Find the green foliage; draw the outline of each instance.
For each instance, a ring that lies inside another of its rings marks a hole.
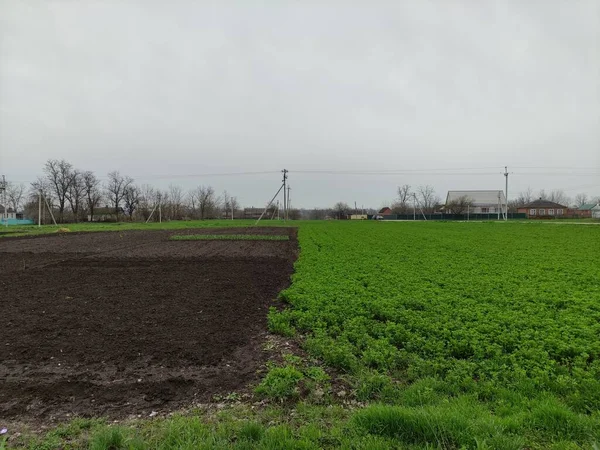
[[[510,433],[502,422],[471,401],[465,399],[446,404],[441,408],[433,407],[415,408],[408,407],[376,405],[368,407],[356,413],[353,419],[354,424],[372,434],[384,436],[395,439],[406,444],[413,444],[434,446],[440,448],[468,448],[521,449],[524,444],[522,437]]]
[[[294,336],[296,331],[294,327],[291,326],[291,319],[290,315],[289,310],[285,310],[280,314],[275,307],[270,307],[268,317],[268,325],[270,332],[289,337]]]
[[[123,430],[117,427],[110,428],[106,428],[95,434],[90,443],[89,450],[119,450],[128,448]]]
[[[262,425],[258,423],[254,422],[248,422],[244,423],[239,432],[238,438],[253,442],[257,442],[261,440],[264,434],[264,429]]]
[[[568,225],[505,223],[362,223],[334,222],[300,226],[299,241],[302,249],[291,287],[280,295],[292,306],[281,314],[273,310],[268,317],[273,329],[286,333],[294,329],[307,336],[304,347],[314,357],[353,376],[358,400],[410,405],[432,414],[447,401],[465,396],[478,399],[489,413],[497,412],[526,434],[532,442],[566,439],[579,444],[588,444],[598,437],[588,430],[600,428],[600,384],[600,255],[592,243],[600,241],[600,228]],[[553,399],[554,407],[541,408],[539,399]],[[529,423],[520,419],[530,412],[534,413]],[[490,436],[476,445],[490,446]]]
[[[271,235],[249,234],[191,234],[189,235],[174,235],[170,236],[170,240],[179,241],[213,240],[225,240],[230,241],[234,240],[251,241],[288,241],[290,236],[284,235]]]
[[[299,393],[299,382],[305,377],[302,372],[291,365],[287,365],[283,367],[272,367],[267,374],[255,390],[257,393],[274,400],[284,400],[298,397]]]

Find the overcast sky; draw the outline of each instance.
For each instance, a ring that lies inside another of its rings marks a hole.
[[[392,200],[398,184],[433,185],[442,198],[448,189],[504,189],[504,165],[510,166],[509,196],[526,188],[565,189],[570,197],[582,191],[600,196],[600,0],[446,1],[252,1],[0,0],[0,170],[9,180],[28,182],[40,174],[47,158],[66,159],[79,168],[104,176],[113,169],[132,176],[139,182],[165,187],[172,183],[188,188],[204,183],[229,192],[247,206],[264,204],[278,188],[282,168],[289,169],[293,205],[300,207],[328,206],[339,200],[378,207]],[[201,174],[271,172],[266,174],[206,176]]]

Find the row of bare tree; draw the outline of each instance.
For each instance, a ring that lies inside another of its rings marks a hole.
[[[529,187],[528,189],[519,193],[515,199],[509,201],[509,210],[515,210],[518,208],[524,206],[537,199],[548,200],[559,204],[576,208],[592,203],[599,204],[600,202],[600,196],[594,197],[584,193],[579,193],[572,199],[562,190],[555,190],[547,191],[544,189],[541,190],[535,195],[533,190]]]
[[[105,181],[101,181],[92,171],[84,171],[77,169],[67,160],[47,160],[42,174],[31,184],[28,194],[24,185],[7,184],[7,198],[10,206],[17,211],[24,207],[27,216],[37,219],[39,197],[40,193],[55,214],[57,222],[88,220],[118,220],[124,216],[130,220],[147,220],[152,214],[154,221],[159,219],[158,209],[163,220],[198,219],[217,218],[239,213],[240,206],[235,197],[230,196],[226,191],[219,196],[211,186],[199,186],[186,193],[180,186],[171,185],[165,190],[157,189],[147,184],[138,185],[133,178],[115,171],[109,173]]]

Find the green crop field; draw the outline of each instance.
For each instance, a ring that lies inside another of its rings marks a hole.
[[[299,343],[306,353],[286,356],[282,362],[274,363],[255,391],[260,404],[239,401],[233,394],[227,408],[195,411],[170,418],[140,421],[114,426],[97,421],[76,421],[22,445],[58,448],[81,445],[93,448],[303,448],[472,448],[483,449],[554,448],[561,449],[600,448],[600,226],[538,223],[388,223],[384,222],[300,222],[298,237],[301,250],[290,287],[280,295],[289,306],[282,310],[271,309],[268,320],[271,331]]]

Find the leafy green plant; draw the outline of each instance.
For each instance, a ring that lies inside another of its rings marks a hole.
[[[283,367],[272,367],[264,378],[254,391],[259,394],[271,399],[280,401],[293,398],[299,396],[299,383],[304,377],[303,373],[292,365],[287,365]]]

